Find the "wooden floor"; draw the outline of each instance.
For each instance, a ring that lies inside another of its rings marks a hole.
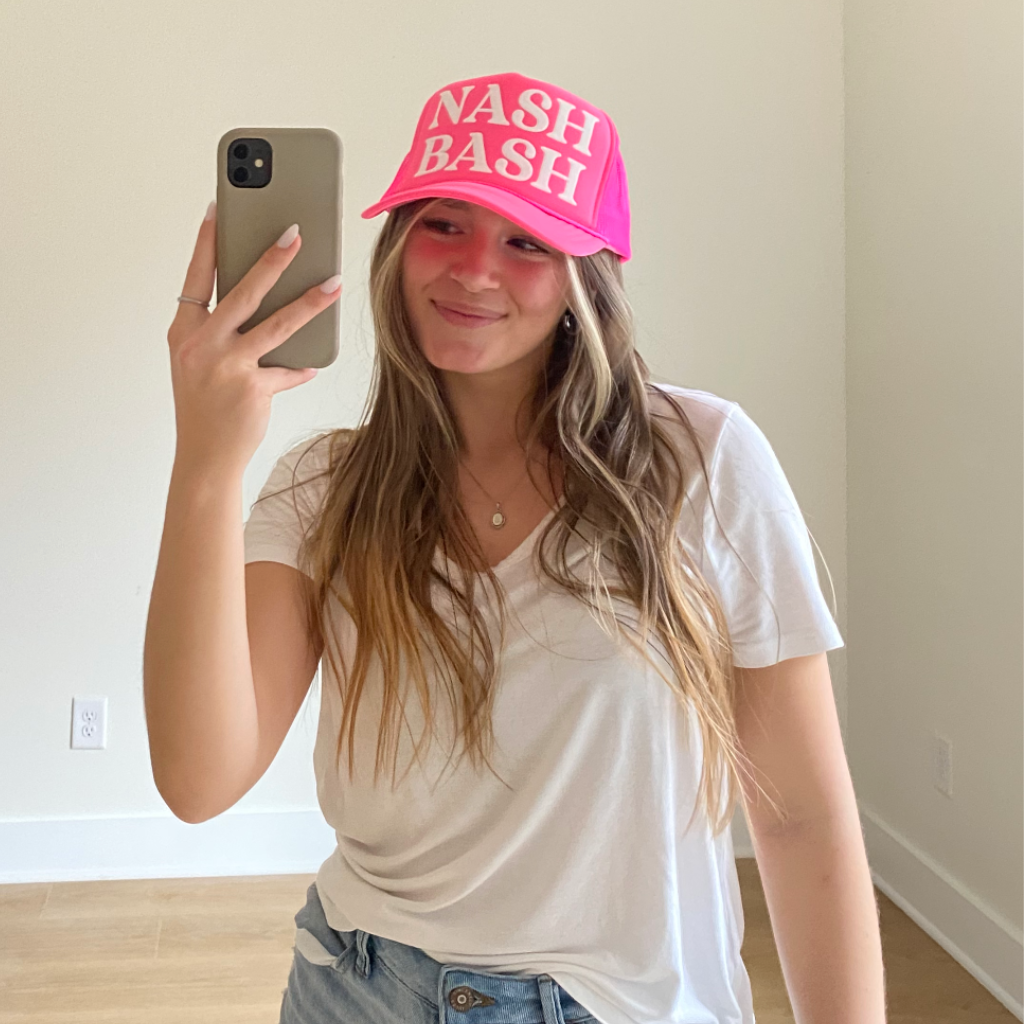
[[[276,1024],[293,953],[294,915],[303,904],[312,875],[9,885],[0,887],[0,1024],[251,1024]],[[890,1024],[1003,1024],[1017,1019],[878,890]],[[754,858],[737,860],[747,926],[742,954],[750,975],[758,1024],[793,1022]]]

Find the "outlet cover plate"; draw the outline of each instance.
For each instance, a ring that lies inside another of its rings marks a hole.
[[[107,697],[84,698],[74,697],[73,702],[71,749],[105,749],[107,730]]]

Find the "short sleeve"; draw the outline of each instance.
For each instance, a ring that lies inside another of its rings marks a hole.
[[[300,565],[299,552],[301,541],[319,512],[328,479],[326,472],[329,465],[330,433],[325,433],[294,446],[277,460],[251,508],[243,533],[245,563],[267,560],[281,562],[311,575],[306,565]]]
[[[822,593],[805,520],[781,465],[765,435],[743,409],[735,403],[723,425],[709,473],[714,508],[705,503],[703,527],[703,573],[721,601],[733,645],[734,662],[737,667],[763,667],[793,658],[843,647],[844,642]]]

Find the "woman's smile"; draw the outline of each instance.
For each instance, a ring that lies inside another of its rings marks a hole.
[[[503,316],[497,315],[492,316],[472,315],[461,312],[431,300],[434,306],[442,317],[450,323],[461,326],[474,327],[483,327],[494,323],[503,318]]]

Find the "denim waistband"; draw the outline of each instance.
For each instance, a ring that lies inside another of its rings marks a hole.
[[[566,1024],[592,1018],[589,1010],[571,996],[549,974],[513,975],[494,972],[455,963],[441,963],[419,948],[361,930],[336,933],[346,944],[339,954],[330,953],[313,933],[300,926],[296,932],[295,948],[310,962],[338,967],[345,958],[353,957],[353,966],[360,978],[369,979],[377,963],[381,963],[422,999],[438,1007],[438,1024]]]

